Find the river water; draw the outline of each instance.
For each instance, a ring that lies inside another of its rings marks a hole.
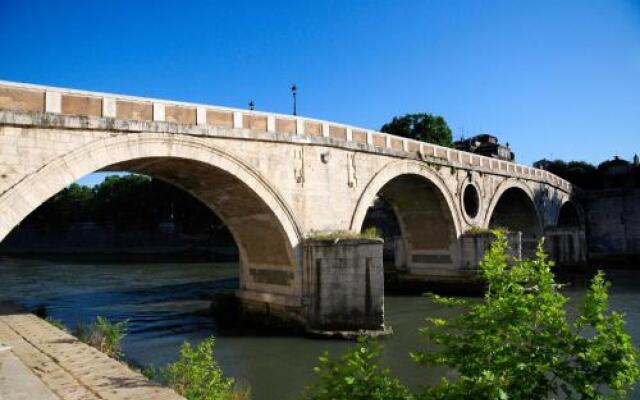
[[[140,366],[159,366],[175,359],[180,345],[185,340],[196,342],[210,335],[216,335],[216,357],[226,374],[249,384],[255,400],[284,400],[297,398],[304,386],[315,379],[312,369],[321,353],[327,349],[333,355],[338,355],[352,344],[344,341],[314,339],[296,336],[271,336],[260,332],[225,329],[207,314],[211,294],[237,288],[238,266],[232,263],[172,262],[109,262],[103,261],[75,262],[46,259],[23,259],[2,257],[0,261],[0,300],[14,301],[32,309],[44,305],[49,315],[72,327],[79,321],[90,322],[99,314],[113,320],[129,319],[129,332],[123,345],[126,360]],[[395,334],[384,340],[383,363],[406,384],[414,387],[420,384],[437,382],[447,371],[415,366],[409,358],[408,353],[424,347],[417,332],[426,316],[444,315],[443,309],[416,295],[401,296],[393,295],[385,298],[386,321],[393,327]],[[610,297],[611,307],[626,313],[629,329],[636,345],[640,345],[640,272],[616,270],[607,274],[613,284]],[[563,278],[572,282],[564,291],[571,299],[570,309],[583,296],[589,279],[581,274]],[[633,398],[640,399],[639,392]]]

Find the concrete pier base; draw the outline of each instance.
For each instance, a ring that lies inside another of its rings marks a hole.
[[[384,331],[384,294],[383,241],[379,239],[346,239],[333,241],[309,240],[304,243],[304,266],[306,279],[303,285],[306,299],[307,328],[313,331]]]

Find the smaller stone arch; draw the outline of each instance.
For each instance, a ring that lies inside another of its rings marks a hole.
[[[519,181],[514,179],[508,179],[500,184],[493,195],[486,210],[485,221],[483,226],[488,227],[493,227],[502,226],[523,232],[527,236],[541,237],[543,230],[543,218],[536,204],[536,196],[530,187]],[[509,221],[509,216],[505,214],[511,214],[513,220]]]
[[[582,207],[574,200],[566,196],[560,204],[554,216],[554,223],[545,230],[546,237],[545,246],[552,259],[560,266],[572,266],[585,264],[587,259],[587,248],[585,226],[585,216]]]
[[[566,198],[565,198],[558,209],[558,212],[555,218],[554,227],[585,227],[585,217],[583,208],[576,201]]]
[[[383,186],[396,177],[403,175],[417,175],[421,176],[432,184],[439,190],[452,214],[456,233],[459,237],[461,230],[461,224],[459,211],[455,201],[455,197],[451,193],[442,179],[439,174],[423,163],[412,161],[395,161],[386,165],[378,171],[365,187],[358,200],[351,220],[350,227],[351,231],[358,231],[362,225],[367,211],[370,206]]]
[[[350,227],[354,231],[359,231],[362,227],[367,212],[379,195],[393,208],[399,224],[402,237],[400,253],[401,265],[396,265],[401,269],[406,269],[413,275],[428,275],[432,276],[447,273],[453,274],[458,264],[458,239],[461,229],[460,214],[455,199],[440,176],[425,164],[413,161],[396,161],[386,165],[370,180],[360,196],[354,211]]]

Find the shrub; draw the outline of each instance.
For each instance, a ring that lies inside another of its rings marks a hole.
[[[319,358],[320,366],[313,369],[320,378],[318,382],[308,387],[302,398],[308,400],[402,400],[413,399],[408,389],[402,385],[398,379],[392,377],[387,369],[382,369],[379,365],[381,346],[360,337],[357,345],[347,352],[337,361],[331,361],[327,352]]]
[[[336,241],[350,239],[376,239],[381,237],[381,233],[379,231],[376,227],[371,227],[366,229],[361,232],[357,232],[342,230],[337,231],[325,232],[314,231],[309,235],[308,239],[314,240],[329,241]]]
[[[233,391],[234,380],[224,376],[220,367],[213,356],[214,342],[214,337],[209,337],[194,347],[188,342],[183,343],[180,350],[179,359],[165,367],[160,373],[164,383],[189,400],[222,400],[241,399],[243,395],[247,395],[250,391],[244,394]]]
[[[593,280],[588,294],[580,310],[581,314],[573,323],[569,323],[564,309],[567,299],[562,295],[551,271],[552,262],[547,261],[540,242],[535,258],[531,260],[519,260],[508,256],[505,234],[496,230],[497,237],[481,263],[481,271],[487,287],[483,302],[471,304],[462,300],[432,296],[435,302],[449,306],[464,306],[462,313],[449,319],[429,318],[427,326],[420,331],[428,341],[438,346],[438,350],[412,353],[412,357],[420,364],[443,365],[457,369],[460,377],[454,381],[443,379],[440,384],[425,391],[422,396],[429,399],[541,399],[547,398],[588,399],[600,399],[604,390],[622,399],[639,377],[636,351],[624,326],[624,319],[619,313],[608,312],[607,287],[602,273],[598,273]]]
[[[78,339],[94,347],[109,356],[118,359],[122,357],[122,353],[121,344],[122,340],[126,335],[128,322],[127,320],[114,323],[103,317],[97,315],[96,320],[93,324],[87,326],[80,321],[77,325],[74,334]]]

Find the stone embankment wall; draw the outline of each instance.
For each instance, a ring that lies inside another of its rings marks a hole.
[[[589,192],[587,200],[587,229],[589,252],[590,257],[593,261],[611,259],[622,261],[640,260],[640,189],[624,188],[622,189],[613,189]]]

